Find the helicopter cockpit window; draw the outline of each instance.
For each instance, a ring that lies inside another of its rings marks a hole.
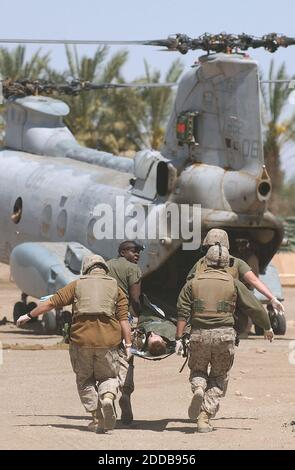
[[[22,215],[23,204],[22,199],[21,197],[18,197],[15,202],[12,215],[11,216],[11,220],[16,224],[18,224],[20,222]]]

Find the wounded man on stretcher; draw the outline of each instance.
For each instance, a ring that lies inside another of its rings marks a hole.
[[[132,348],[131,350],[132,354],[146,359],[155,360],[163,359],[175,352],[175,343],[176,325],[172,319],[167,319],[163,311],[158,307],[151,303],[145,295],[143,295],[142,304],[143,308],[138,320],[137,326],[134,330]]]

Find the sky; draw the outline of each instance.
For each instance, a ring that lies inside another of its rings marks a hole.
[[[295,2],[283,0],[279,1],[269,0],[249,0],[243,3],[232,0],[212,0],[208,1],[188,0],[181,2],[177,0],[85,0],[81,1],[65,0],[13,0],[0,0],[1,22],[0,38],[42,38],[118,40],[133,40],[166,38],[170,34],[183,33],[195,38],[205,32],[218,33],[224,31],[231,33],[247,33],[259,36],[273,31],[287,35],[295,35],[294,21],[295,17]],[[180,56],[178,52],[162,52],[155,46],[129,46],[130,59],[126,68],[126,78],[132,79],[143,73],[143,62],[144,58],[156,68],[166,71],[173,60]],[[63,45],[55,45],[49,47],[52,52],[52,64],[60,70],[66,67],[66,59]],[[289,73],[295,73],[294,48],[279,51],[275,54],[277,62],[286,61]],[[273,55],[262,50],[255,50],[250,54],[261,63],[263,69],[266,71]],[[187,67],[202,53],[194,50],[181,58]],[[95,51],[95,46],[79,46],[79,53],[91,54]],[[29,51],[37,50],[36,46],[28,46]],[[49,48],[43,45],[44,51]],[[112,50],[118,50],[114,46]]]
[[[295,36],[295,2],[284,0],[249,0],[243,3],[236,0],[212,0],[208,1],[188,0],[181,2],[177,0],[75,0],[25,0],[0,0],[1,22],[0,39],[21,38],[123,40],[139,40],[167,38],[170,34],[183,33],[191,37],[197,37],[205,32],[216,33],[223,32],[239,34],[243,32],[258,36],[273,32],[281,33],[290,36]],[[172,62],[180,56],[187,70],[203,52],[193,51],[182,57],[178,52],[163,52],[153,46],[129,46],[129,59],[124,70],[125,80],[131,80],[144,74],[144,58],[153,67],[162,71],[164,77]],[[281,49],[274,54],[261,50],[250,51],[251,56],[260,63],[261,68],[266,76],[272,57],[277,65],[285,61],[289,75],[295,75],[295,46],[285,49]],[[66,67],[66,56],[62,44],[52,46],[42,46],[43,52],[51,50],[51,65],[62,71]],[[88,54],[92,56],[96,48],[95,46],[78,46],[79,55]],[[27,46],[28,56],[36,50],[38,46]],[[111,47],[111,53],[117,51],[119,47]]]

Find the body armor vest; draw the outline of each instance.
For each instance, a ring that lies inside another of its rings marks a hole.
[[[236,259],[230,256],[229,261],[229,265],[222,269],[228,273],[235,279],[239,279],[239,273],[237,265]],[[201,273],[205,272],[208,268],[205,258],[201,258],[197,263],[195,274],[195,278],[196,277]]]
[[[224,271],[215,269],[207,268],[204,272],[198,273],[192,281],[192,296],[193,300],[192,311],[192,318],[210,317],[215,318],[222,318],[227,319],[229,316],[232,317],[235,309],[237,295],[234,283],[233,278],[230,274]]]
[[[73,307],[73,312],[74,316],[92,315],[96,316],[101,315],[105,315],[109,317],[115,317],[116,306],[118,295],[118,288],[116,280],[112,278],[104,273],[97,273],[83,276],[77,281],[75,292],[75,299]]]

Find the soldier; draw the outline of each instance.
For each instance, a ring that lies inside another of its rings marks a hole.
[[[140,298],[141,292],[141,280],[142,274],[140,269],[137,264],[140,257],[140,252],[145,248],[136,241],[126,240],[119,245],[118,251],[119,257],[112,259],[107,262],[109,270],[109,275],[116,279],[120,288],[123,290],[128,299],[128,302],[136,316],[131,323],[135,328],[137,319],[141,310]],[[119,383],[120,390],[122,394],[119,403],[121,410],[121,419],[124,424],[130,424],[133,420],[133,415],[131,403],[131,395],[134,390],[134,357],[130,358],[128,362],[124,349],[119,349],[120,360]]]
[[[254,288],[264,295],[270,302],[275,311],[283,315],[284,311],[284,307],[268,288],[254,273],[251,268],[246,262],[239,258],[234,257],[230,255],[228,266],[226,267],[226,271],[232,275],[236,279],[238,279]],[[225,247],[229,250],[229,239],[226,231],[219,229],[210,229],[203,241],[202,246],[204,250],[218,243]],[[197,261],[197,262],[190,271],[187,277],[187,281],[193,278],[197,272],[203,272],[206,267],[206,261],[204,257]],[[248,322],[248,318],[241,314],[236,317],[236,330],[240,333],[246,330]]]
[[[118,251],[119,257],[106,261],[109,269],[109,275],[113,277],[117,280],[119,286],[124,292],[127,297],[135,315],[138,316],[141,310],[140,298],[141,292],[141,281],[142,273],[138,265],[137,266],[140,257],[140,253],[145,247],[136,241],[125,240],[119,246]]]
[[[273,334],[268,315],[260,303],[254,296],[239,280],[235,280],[226,270],[229,260],[229,254],[227,248],[217,245],[209,248],[205,258],[206,268],[185,284],[179,296],[177,305],[178,315],[176,339],[176,353],[180,354],[182,350],[182,343],[181,338],[189,320],[191,324],[190,353],[188,365],[190,369],[190,380],[193,396],[188,412],[190,418],[197,421],[197,432],[209,432],[213,430],[209,419],[215,416],[219,408],[219,402],[224,393],[228,373],[232,366],[234,357],[235,332],[233,315],[236,308],[250,316],[257,325],[264,329],[265,337],[272,342]],[[209,375],[208,370],[209,364],[211,366]]]
[[[92,414],[92,421],[87,428],[92,431],[108,431],[115,427],[116,419],[114,403],[117,394],[119,366],[119,359],[118,348],[123,335],[125,342],[127,356],[130,356],[131,338],[130,326],[128,320],[128,303],[126,297],[113,278],[107,275],[108,267],[104,259],[98,255],[87,255],[83,260],[81,279],[72,282],[60,290],[48,300],[42,303],[30,313],[20,317],[17,322],[18,327],[29,320],[50,310],[72,304],[72,311],[73,319],[71,328],[69,349],[72,366],[75,373],[78,392],[82,403],[87,411]]]

